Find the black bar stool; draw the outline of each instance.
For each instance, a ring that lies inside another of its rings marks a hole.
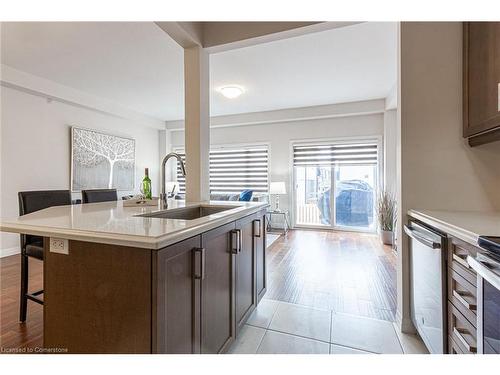
[[[29,277],[28,266],[30,257],[43,261],[44,255],[44,250],[43,237],[39,236],[20,234],[21,248],[21,280],[20,303],[20,321],[25,323],[27,312],[27,303],[28,299],[43,305],[43,300],[37,296],[43,293],[43,289],[32,293],[28,293],[28,281]],[[19,207],[19,214],[20,216],[53,206],[67,205],[71,205],[71,194],[69,190],[49,190],[47,191],[27,191],[18,193]]]
[[[92,203],[112,201],[117,201],[117,193],[116,189],[94,189],[90,190],[82,190],[82,203]]]

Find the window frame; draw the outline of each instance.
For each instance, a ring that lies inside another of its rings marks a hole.
[[[383,166],[384,166],[383,155],[383,140],[382,135],[375,135],[371,136],[362,136],[340,137],[290,140],[289,145],[289,166],[290,182],[289,191],[292,192],[290,199],[291,206],[290,214],[292,227],[295,228],[330,230],[369,233],[377,233],[379,227],[378,216],[376,213],[376,200],[381,190],[384,173]],[[304,224],[297,224],[297,212],[295,187],[297,183],[297,178],[294,163],[294,146],[325,145],[334,143],[338,144],[342,144],[359,143],[367,142],[376,143],[377,147],[377,162],[375,167],[374,180],[374,227],[370,229],[360,227],[338,226],[335,221],[335,200],[332,196],[335,190],[335,181],[334,173],[332,173],[331,182],[330,210],[332,214],[333,218],[332,224],[328,226],[324,225]]]

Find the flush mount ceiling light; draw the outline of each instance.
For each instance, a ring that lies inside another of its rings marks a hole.
[[[243,87],[236,85],[227,85],[229,86],[224,86],[219,88],[218,90],[223,96],[227,98],[232,99],[239,97],[245,91]]]

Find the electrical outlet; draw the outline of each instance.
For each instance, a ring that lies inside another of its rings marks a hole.
[[[68,255],[69,253],[69,242],[67,239],[55,238],[50,238],[50,249],[49,247],[50,252]]]

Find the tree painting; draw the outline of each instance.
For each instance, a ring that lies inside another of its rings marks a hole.
[[[73,161],[72,166],[73,170],[72,187],[73,191],[96,188],[116,188],[119,190],[134,190],[135,140],[101,133],[94,131],[72,127],[72,145]]]

